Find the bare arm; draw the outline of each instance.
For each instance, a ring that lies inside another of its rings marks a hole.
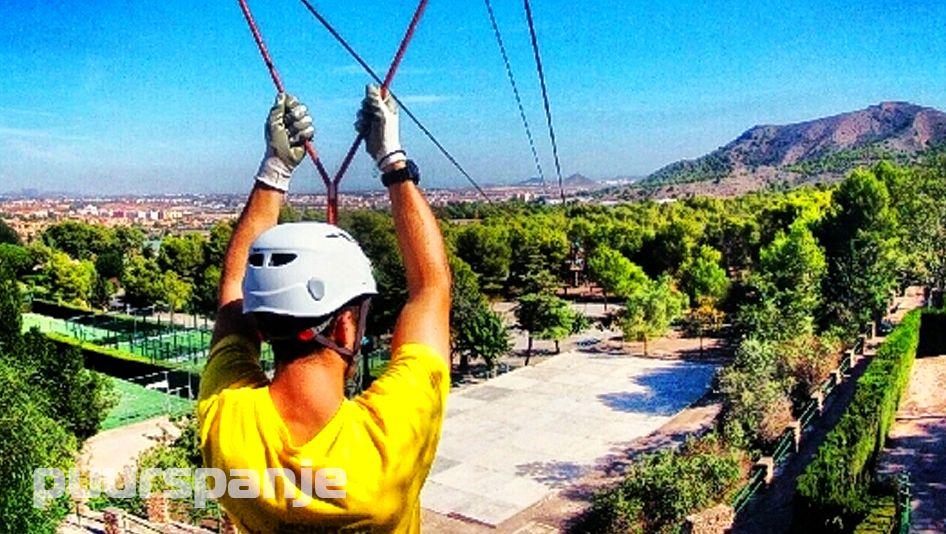
[[[285,196],[285,192],[257,183],[254,187],[242,212],[229,242],[223,264],[218,296],[218,311],[211,345],[229,335],[240,332],[252,332],[256,330],[252,320],[243,316],[242,309],[242,282],[245,274],[250,247],[257,237],[265,231],[277,224],[279,212]]]
[[[450,344],[449,317],[451,301],[451,277],[440,228],[424,196],[413,181],[392,184],[388,187],[399,248],[403,258],[408,288],[408,300],[398,318],[392,342],[392,354],[405,343],[422,343],[434,349],[450,367]],[[406,168],[406,154],[401,148],[397,107],[389,96],[384,96],[378,87],[369,85],[356,122],[356,128],[366,141],[366,149],[383,173]]]
[[[451,277],[440,228],[424,196],[413,182],[404,182],[390,186],[389,190],[398,243],[403,258],[408,287],[408,300],[399,316],[392,341],[392,352],[405,343],[421,343],[429,346],[438,352],[450,367],[450,344],[449,317],[451,301]]]
[[[292,172],[305,156],[303,145],[313,134],[312,121],[305,106],[289,95],[279,94],[269,113],[266,124],[266,137],[267,149],[256,177],[256,181],[231,237],[224,259],[218,296],[218,309],[211,345],[229,335],[236,333],[256,333],[256,327],[251,318],[244,317],[242,310],[242,284],[251,245],[262,233],[277,224],[279,212],[291,179]]]

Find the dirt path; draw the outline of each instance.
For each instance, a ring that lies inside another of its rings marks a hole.
[[[913,485],[912,518],[912,532],[946,533],[946,394],[946,355],[940,356],[918,358],[913,367],[909,386],[889,435],[886,448],[880,462],[880,472],[891,474],[905,470],[909,471]]]

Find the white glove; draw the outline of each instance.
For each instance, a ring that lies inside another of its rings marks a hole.
[[[292,96],[284,93],[279,93],[268,117],[265,128],[265,136],[267,147],[255,180],[282,191],[288,191],[292,173],[306,155],[304,144],[313,138],[314,128],[306,107]]]
[[[378,86],[370,84],[366,86],[366,95],[357,116],[355,128],[366,141],[366,151],[375,161],[379,169],[383,170],[395,163],[406,161],[407,157],[401,146],[399,134],[399,121],[397,105],[389,94],[382,100]]]

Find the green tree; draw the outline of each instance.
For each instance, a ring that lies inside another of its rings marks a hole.
[[[824,247],[828,266],[827,275],[823,284],[824,305],[823,326],[835,324],[843,326],[848,332],[853,332],[872,319],[880,319],[896,282],[897,265],[900,261],[897,249],[897,227],[895,214],[890,208],[890,199],[886,186],[870,170],[858,169],[842,182],[835,193],[833,208],[819,228],[818,237]]]
[[[145,242],[146,236],[140,229],[129,226],[116,226],[113,230],[117,250],[121,252],[123,256],[141,253]]]
[[[610,293],[620,298],[626,298],[649,281],[643,270],[619,252],[607,246],[599,246],[588,259],[588,267],[592,278],[602,287],[606,294]]]
[[[201,274],[193,289],[192,300],[192,304],[196,310],[207,314],[211,314],[215,312],[217,307],[217,296],[221,275],[221,268],[211,264],[206,267]]]
[[[644,354],[648,355],[648,340],[664,335],[670,327],[671,323],[680,317],[687,305],[687,297],[673,286],[672,280],[667,276],[662,276],[657,280],[648,283],[634,292],[628,297],[621,322],[621,326],[625,339],[640,341],[644,343]]]
[[[650,240],[646,241],[636,256],[636,261],[650,277],[656,277],[662,274],[675,274],[683,263],[691,254],[703,232],[702,224],[690,216],[676,218],[666,225],[658,229]]]
[[[722,218],[707,227],[705,238],[710,245],[721,252],[723,262],[725,267],[732,272],[742,271],[750,267],[754,259],[754,254],[758,249],[760,241],[760,230],[758,222],[753,217],[733,214]]]
[[[16,276],[21,276],[30,272],[35,264],[32,256],[28,248],[18,245],[6,243],[0,243],[0,266],[4,266],[10,270]]]
[[[128,259],[122,279],[122,285],[125,290],[125,302],[134,308],[146,308],[163,301],[165,297],[165,288],[162,275],[156,260],[139,256],[133,256]]]
[[[120,278],[124,270],[124,254],[121,250],[105,251],[97,256],[94,263],[96,270],[101,277],[107,279],[116,278]]]
[[[168,236],[162,240],[158,258],[158,266],[164,272],[170,271],[189,281],[195,280],[204,264],[205,260],[204,252],[207,240],[201,234],[191,232],[180,236]]]
[[[729,288],[730,283],[725,270],[721,265],[722,256],[720,252],[708,246],[704,245],[699,247],[694,255],[686,259],[681,267],[681,285],[683,289],[694,303],[706,298],[719,302],[724,298]]]
[[[826,271],[826,260],[823,251],[807,226],[799,222],[791,226],[789,233],[779,233],[771,243],[760,251],[758,270],[749,277],[751,299],[742,306],[737,315],[736,323],[743,332],[767,340],[783,340],[805,332],[813,332],[815,316],[822,302],[821,295],[823,281]]]
[[[213,266],[218,268],[222,268],[223,261],[227,247],[233,232],[235,221],[229,220],[215,223],[211,228],[210,233],[205,245],[205,250],[204,254],[206,266]]]
[[[161,282],[164,296],[163,297],[164,302],[169,306],[171,314],[171,321],[173,324],[175,312],[184,309],[191,300],[194,285],[172,271],[167,271],[163,274]]]
[[[19,245],[22,243],[18,234],[0,217],[0,244],[6,244]]]
[[[90,306],[97,309],[107,309],[111,301],[112,297],[118,289],[114,281],[100,276],[96,276],[93,282],[93,286],[89,301]]]
[[[555,342],[556,352],[560,351],[559,342],[572,332],[575,322],[579,320],[576,312],[572,311],[567,301],[550,294],[537,293],[524,295],[519,299],[515,312],[519,327],[528,332],[528,344],[525,365],[528,365],[532,353],[533,339],[551,340]]]
[[[793,386],[786,362],[779,357],[775,344],[750,337],[741,343],[731,364],[720,373],[719,383],[723,398],[722,424],[724,433],[731,442],[741,446],[759,448],[772,443],[784,432],[786,426],[791,420],[791,404],[789,393]]]
[[[545,258],[535,243],[518,248],[510,264],[507,286],[507,293],[513,297],[524,294],[533,293],[549,293],[553,292],[559,281],[549,269]]]
[[[460,366],[460,371],[465,373],[468,368],[470,359],[482,358],[490,374],[494,370],[496,362],[511,349],[510,333],[500,316],[486,307],[480,307],[472,311],[471,315],[463,320],[462,327],[454,333],[454,340],[455,350],[461,355]]]
[[[21,315],[22,301],[20,291],[16,281],[14,272],[0,262],[0,352],[18,340],[22,329],[22,319]]]
[[[47,278],[50,289],[54,297],[68,303],[83,306],[88,306],[97,276],[93,262],[86,260],[72,260],[65,252],[53,251],[44,267],[44,272]]]
[[[65,471],[73,466],[73,458],[77,449],[75,437],[69,434],[60,423],[45,413],[43,409],[30,395],[30,387],[16,369],[0,361],[0,395],[4,400],[5,408],[0,415],[0,476],[5,482],[0,488],[0,522],[6,532],[21,532],[25,533],[54,532],[69,509],[68,496],[54,500],[43,507],[33,507],[33,471],[40,468],[58,468]]]
[[[900,250],[905,256],[901,284],[915,283],[943,290],[946,286],[946,205],[943,201],[946,196],[946,156],[940,156],[915,169],[904,169],[885,163],[880,164],[873,170],[886,185],[891,194],[891,206],[895,210],[900,227],[898,235],[901,242]]]
[[[116,245],[115,232],[103,226],[77,221],[65,221],[47,227],[41,235],[42,242],[53,248],[64,252],[74,259],[87,260],[98,254],[114,249]]]
[[[512,251],[506,234],[501,227],[474,223],[462,227],[457,231],[455,241],[456,252],[458,256],[470,265],[473,270],[480,276],[484,288],[490,291],[495,291],[504,285],[509,274]]]
[[[700,355],[702,356],[704,352],[704,335],[717,332],[722,327],[725,314],[716,307],[716,302],[713,298],[704,297],[697,301],[697,306],[691,309],[686,318],[685,325],[688,335],[699,337],[700,347]]]
[[[565,264],[571,253],[571,245],[565,231],[565,221],[557,217],[545,216],[532,216],[517,222],[512,228],[509,241],[512,252],[509,270],[509,279],[507,285],[511,295],[518,295],[538,291],[548,291],[560,283],[559,275],[565,274]]]
[[[0,267],[0,324],[3,328],[0,343],[0,396],[4,401],[4,409],[0,415],[0,478],[5,482],[0,489],[0,525],[8,532],[53,532],[69,509],[68,497],[57,498],[43,507],[33,507],[33,472],[39,468],[58,468],[65,471],[74,465],[75,454],[81,441],[94,434],[114,401],[109,385],[103,377],[83,368],[83,358],[77,349],[59,349],[36,329],[21,336],[18,326],[21,322],[16,285],[9,273]]]

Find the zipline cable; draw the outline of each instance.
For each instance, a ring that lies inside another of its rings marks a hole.
[[[524,0],[524,5],[526,17],[530,32],[532,45],[542,92],[546,117],[553,153],[562,203],[565,204],[565,194],[563,186],[563,180],[555,133],[553,125],[552,116],[545,77],[541,59],[537,37],[535,29],[530,0]]]
[[[402,110],[421,131],[480,194],[488,202],[492,201],[482,188],[432,133],[427,127],[423,125],[413,112],[400,100],[394,92],[389,89],[389,93]],[[320,14],[308,0],[299,0],[307,10],[333,37],[377,84],[384,84],[383,80],[363,58],[353,48],[325,17]]]
[[[240,7],[247,22],[262,57],[267,67],[274,84],[279,93],[284,93],[286,92],[277,70],[266,47],[261,34],[256,24],[246,0],[239,0]],[[304,145],[305,150],[309,157],[314,164],[324,183],[329,187],[330,183],[330,177],[323,165],[314,146],[311,141],[306,141]]]
[[[507,77],[510,83],[524,129],[527,137],[538,175],[542,183],[544,189],[548,194],[548,185],[545,179],[535,144],[533,135],[526,116],[516,81],[511,66],[503,39],[490,0],[484,0],[497,43],[505,66]]]

